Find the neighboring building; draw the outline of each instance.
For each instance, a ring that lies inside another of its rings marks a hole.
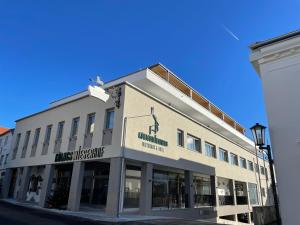
[[[0,128],[0,192],[1,194],[2,186],[2,181],[5,175],[5,171],[7,164],[9,155],[11,150],[11,146],[13,137],[14,129]]]
[[[250,60],[258,73],[262,81],[267,114],[271,139],[276,167],[281,215],[284,225],[289,225],[300,224],[299,204],[300,200],[299,180],[294,178],[298,176],[298,169],[300,169],[300,153],[299,149],[300,145],[300,128],[299,124],[300,104],[298,103],[300,95],[300,31],[296,31],[276,38],[256,43],[250,46],[251,50]]]
[[[205,219],[213,221],[228,221],[233,224],[240,222],[250,223],[251,219],[252,206],[262,204],[266,205],[273,204],[268,195],[270,187],[268,163],[257,157],[253,141],[245,136],[243,127],[160,64],[156,64],[102,85],[106,92],[100,87],[91,95],[91,89],[51,103],[49,108],[16,121],[13,149],[6,178],[7,188],[4,192],[5,197],[14,198],[20,201],[30,201],[43,207],[47,205],[47,196],[58,188],[66,188],[68,195],[67,208],[72,211],[90,207],[96,207],[108,216],[118,216],[119,210],[122,214],[131,213],[150,215]]]

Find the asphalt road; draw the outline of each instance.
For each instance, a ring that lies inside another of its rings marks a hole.
[[[188,225],[214,225],[210,223],[202,223],[197,221],[177,220],[155,220],[149,221],[127,222],[117,223],[96,221],[65,215],[59,214],[52,212],[47,212],[43,210],[29,208],[1,201],[0,202],[0,225],[182,225],[180,224]]]

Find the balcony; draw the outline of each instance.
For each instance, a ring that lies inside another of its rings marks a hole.
[[[234,205],[234,196],[230,195],[226,195],[222,196],[219,196],[219,204],[220,206],[229,205]]]
[[[195,208],[197,208],[203,206],[214,206],[215,204],[215,196],[213,195],[207,195],[195,194],[194,197],[194,204]]]

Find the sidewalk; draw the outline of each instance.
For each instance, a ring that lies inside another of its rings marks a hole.
[[[76,212],[72,211],[65,210],[51,209],[39,207],[38,205],[34,205],[30,203],[20,203],[13,200],[5,200],[1,200],[1,201],[17,206],[24,207],[28,209],[32,209],[42,211],[46,213],[56,214],[73,217],[78,218],[85,219],[103,224],[123,225],[179,225],[183,224],[190,225],[216,225],[218,224],[206,221],[194,220],[184,220],[180,218],[161,217],[155,216],[151,216],[129,215],[131,214],[126,215],[122,215],[118,218],[107,217],[104,213],[97,209],[90,210],[86,208],[81,211]]]

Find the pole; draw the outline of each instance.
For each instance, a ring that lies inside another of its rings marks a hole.
[[[124,180],[123,182],[124,167],[124,163],[125,159],[124,155],[125,147],[126,131],[127,125],[127,117],[125,117],[123,123],[123,134],[122,139],[121,158],[120,177],[119,189],[118,198],[118,203],[117,218],[119,218],[122,210],[122,202],[121,197],[123,197],[121,193],[123,192],[123,186]]]
[[[267,151],[269,163],[271,176],[272,188],[274,200],[274,204],[276,212],[277,222],[278,225],[282,225],[281,217],[280,216],[279,205],[277,192],[275,180],[274,169],[274,162],[272,158],[271,152],[271,148],[270,145],[267,145],[265,148],[261,147],[259,148],[264,149],[268,150]]]
[[[255,167],[255,173],[258,173],[259,183],[260,193],[261,205],[264,206],[263,199],[262,189],[261,180],[260,171],[260,167],[258,158],[258,154],[257,152],[258,150],[256,146],[255,147],[256,153],[256,157],[257,163]],[[257,172],[257,168],[258,166],[258,170]]]

